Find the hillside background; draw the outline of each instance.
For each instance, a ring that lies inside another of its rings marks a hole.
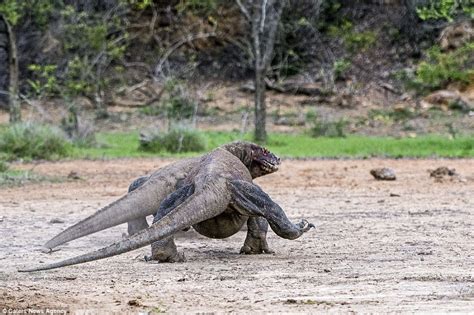
[[[253,61],[249,25],[234,1],[208,0],[153,1],[149,0],[95,0],[16,1],[6,0],[0,4],[0,11],[13,30],[17,47],[19,74],[19,91],[23,120],[57,125],[72,137],[85,137],[98,131],[111,130],[137,130],[145,135],[158,130],[170,130],[176,125],[208,130],[233,130],[245,133],[253,129]],[[461,134],[472,134],[474,123],[474,42],[473,5],[468,1],[424,1],[420,0],[298,1],[289,0],[281,16],[270,69],[267,73],[267,128],[272,132],[308,132],[314,136],[378,135],[401,137],[415,137],[421,134],[441,134],[455,137]],[[9,78],[7,28],[4,22],[0,27],[0,88],[0,122],[7,123]]]

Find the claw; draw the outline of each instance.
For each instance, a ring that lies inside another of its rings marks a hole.
[[[299,228],[300,228],[303,233],[308,231],[312,228],[316,228],[315,227],[312,223],[309,223],[306,219],[302,219],[300,223],[297,224]]]

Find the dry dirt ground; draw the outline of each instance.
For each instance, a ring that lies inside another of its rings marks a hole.
[[[46,182],[18,187],[0,189],[0,310],[69,310],[83,314],[101,313],[105,309],[118,312],[189,312],[193,313],[303,312],[331,313],[350,312],[474,312],[474,160],[347,160],[285,161],[280,171],[257,181],[285,210],[294,222],[304,216],[318,227],[295,241],[284,240],[269,231],[269,243],[276,253],[269,255],[247,256],[238,254],[245,237],[245,231],[224,240],[213,240],[198,236],[192,231],[184,233],[177,240],[178,246],[186,252],[188,262],[175,264],[153,264],[142,261],[150,248],[144,248],[113,258],[55,270],[25,274],[17,273],[17,268],[55,261],[99,248],[118,240],[127,228],[123,225],[71,242],[52,254],[38,252],[40,245],[62,230],[122,195],[131,180],[166,164],[171,160],[150,159],[108,161],[72,161],[40,164],[35,167],[36,173],[66,177],[70,171],[77,171],[81,179],[54,183]],[[368,173],[372,167],[390,166],[396,170],[399,179],[392,182],[375,181]],[[455,168],[462,178],[435,181],[426,171],[442,165]],[[51,223],[55,218],[64,223]],[[18,165],[28,169],[32,165]]]

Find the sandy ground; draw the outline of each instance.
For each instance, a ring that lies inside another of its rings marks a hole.
[[[171,160],[140,159],[105,161],[74,161],[40,164],[35,167],[36,173],[66,177],[70,171],[76,171],[83,179],[54,183],[45,182],[13,188],[0,188],[0,312],[19,310],[68,310],[79,313],[89,314],[103,310],[138,313],[179,312],[243,312],[334,312],[474,312],[474,160],[399,160],[285,161],[280,171],[257,181],[284,209],[294,222],[304,216],[318,227],[295,241],[284,240],[269,231],[269,244],[277,253],[269,255],[246,256],[237,254],[245,237],[245,231],[224,240],[213,240],[202,237],[191,231],[178,236],[177,245],[185,251],[188,262],[175,264],[155,264],[143,262],[143,256],[149,253],[148,247],[113,258],[61,269],[27,274],[17,273],[16,268],[55,261],[105,246],[119,239],[127,227],[123,225],[71,242],[52,254],[38,252],[40,245],[62,230],[122,195],[131,180],[166,164]],[[463,177],[436,182],[426,171],[442,165],[454,167]],[[393,182],[375,181],[368,173],[372,167],[388,166],[396,170],[399,179]],[[59,219],[64,223],[50,223],[54,219]]]

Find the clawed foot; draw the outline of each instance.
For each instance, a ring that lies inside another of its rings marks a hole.
[[[250,255],[255,254],[273,254],[274,252],[273,250],[269,249],[266,239],[265,235],[258,237],[253,237],[250,235],[248,235],[243,246],[242,247],[240,251],[240,254],[246,254]]]
[[[56,248],[54,249],[46,247],[42,247],[38,250],[41,252],[47,254],[51,254],[51,253],[59,251],[61,249]]]
[[[271,254],[275,253],[275,252],[267,247],[265,248],[253,248],[249,246],[245,245],[241,247],[240,254],[252,255],[257,254]]]
[[[309,223],[306,219],[302,219],[302,221],[300,223],[296,224],[303,233],[307,232],[308,231],[312,228],[316,228],[315,227],[312,223]]]
[[[171,263],[180,262],[185,262],[186,260],[184,253],[180,252],[177,252],[176,254],[168,256],[162,255],[153,254],[149,256],[144,256],[144,260],[147,262]]]

